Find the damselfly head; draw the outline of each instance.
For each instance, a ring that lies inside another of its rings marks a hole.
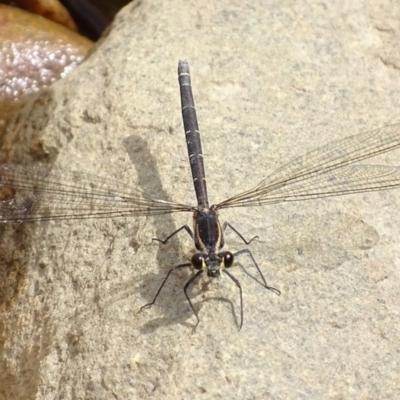
[[[213,252],[209,253],[197,253],[192,256],[191,263],[193,267],[197,270],[202,270],[206,272],[208,277],[215,278],[220,277],[221,271],[232,266],[234,260],[234,256],[231,252],[225,251],[217,254]]]
[[[220,272],[224,267],[224,259],[219,256],[219,254],[211,253],[210,254],[204,253],[197,253],[192,256],[191,263],[193,267],[197,270],[202,270],[207,273],[207,276],[214,278],[220,276]]]
[[[212,253],[207,256],[206,261],[206,266],[207,276],[212,278],[216,278],[220,276],[221,271],[224,267],[224,262],[223,258],[220,257],[219,254]]]

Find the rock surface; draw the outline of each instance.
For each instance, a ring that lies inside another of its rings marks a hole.
[[[189,238],[181,233],[164,247],[150,240],[154,237],[163,238],[183,224],[192,222],[190,215],[55,222],[4,227],[1,233],[1,312],[0,397],[6,399],[62,399],[158,398],[247,399],[398,398],[400,281],[399,262],[400,191],[390,191],[258,208],[246,208],[223,212],[220,219],[230,221],[246,237],[261,236],[253,250],[268,283],[282,291],[280,298],[267,291],[238,266],[231,271],[240,281],[244,292],[244,328],[238,333],[235,318],[239,313],[237,286],[225,278],[212,285],[199,284],[190,291],[201,320],[195,335],[191,332],[195,321],[181,290],[189,275],[183,271],[171,277],[153,308],[139,312],[140,307],[151,300],[169,267],[189,260],[194,248]],[[326,143],[359,132],[398,122],[399,74],[399,6],[384,1],[377,7],[363,1],[330,3],[242,1],[199,2],[147,0],[138,7],[127,7],[118,15],[109,32],[84,63],[73,73],[50,88],[47,93],[29,103],[17,119],[10,121],[2,146],[8,161],[43,160],[67,168],[110,177],[166,199],[195,205],[182,126],[176,68],[179,59],[189,60],[202,139],[211,201],[216,203],[257,184],[270,171],[294,157]],[[374,163],[399,165],[399,151],[370,161]],[[226,248],[232,251],[244,247],[232,233],[226,235]],[[244,268],[255,275],[249,260],[241,259]]]

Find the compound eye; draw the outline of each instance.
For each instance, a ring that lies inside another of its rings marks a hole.
[[[225,269],[226,268],[228,268],[232,266],[234,259],[234,257],[232,253],[230,252],[224,252],[219,255],[223,258],[224,262]]]
[[[191,261],[191,263],[195,269],[199,270],[202,269],[203,266],[205,262],[205,259],[204,254],[200,253],[196,253],[192,256]]]

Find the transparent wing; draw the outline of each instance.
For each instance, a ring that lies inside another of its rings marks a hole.
[[[30,165],[4,164],[0,167],[0,200],[0,223],[14,223],[28,221],[66,219],[102,218],[114,216],[144,216],[186,211],[192,211],[193,207],[177,203],[156,199],[144,192],[137,189],[128,190],[130,185],[116,182],[110,179],[75,171],[62,170],[48,165]]]
[[[372,131],[348,137],[328,144],[294,159],[277,170],[263,180],[254,188],[230,198],[218,204],[216,208],[223,208],[262,205],[284,202],[311,199],[355,193],[396,188],[400,186],[400,167],[393,167],[374,165],[350,165],[356,162],[365,159],[396,149],[400,147],[400,123]]]

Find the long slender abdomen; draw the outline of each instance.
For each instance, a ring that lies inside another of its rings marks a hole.
[[[188,64],[186,61],[179,61],[178,70],[181,98],[182,114],[190,164],[193,182],[199,207],[208,208],[209,206],[206,182],[202,148],[196,112],[191,86],[190,72]]]

